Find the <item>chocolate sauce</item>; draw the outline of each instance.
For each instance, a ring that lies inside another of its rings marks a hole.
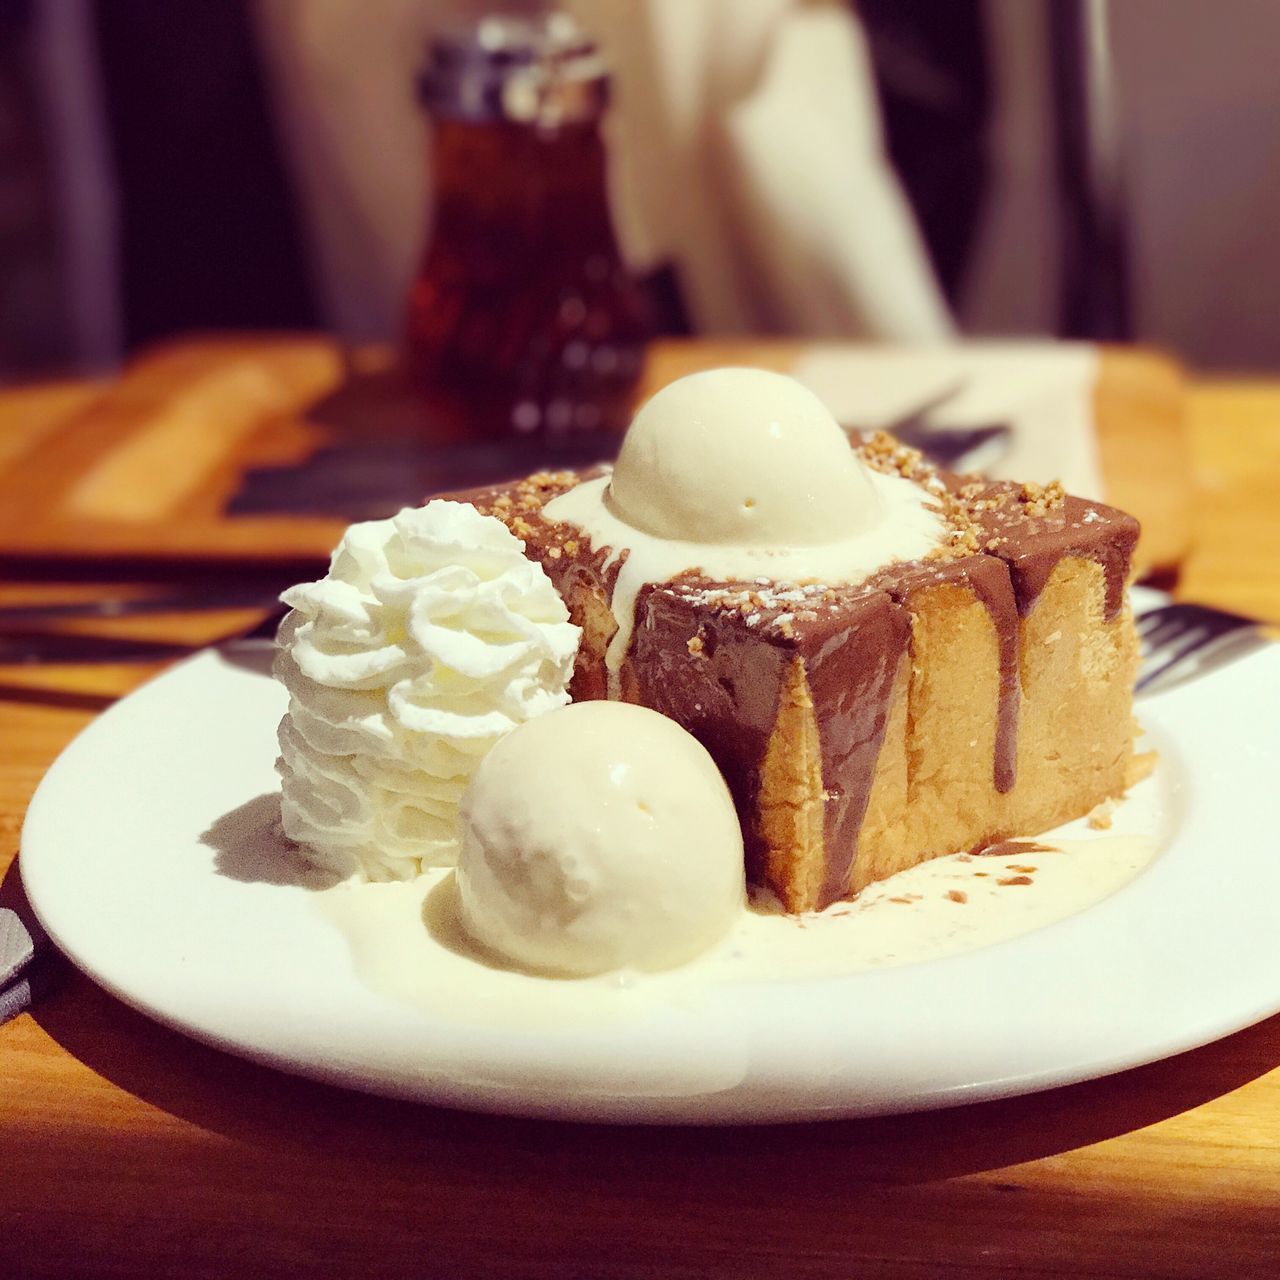
[[[1004,839],[976,847],[969,851],[971,856],[990,857],[1010,857],[1039,852],[1056,852],[1055,846],[1047,845],[1026,839]]]
[[[824,638],[799,632],[797,638],[808,652],[805,665],[821,748],[824,797],[824,850],[826,862],[819,906],[826,906],[847,894],[891,708],[897,676],[902,663],[909,660],[910,622],[908,612],[877,592],[842,610],[839,624]]]
[[[1067,555],[1095,559],[1105,574],[1105,617],[1119,616],[1138,524],[1116,509],[1070,497],[1041,511],[1022,503],[1019,485],[992,482],[968,502],[977,553],[892,566],[863,585],[834,588],[834,602],[810,611],[787,605],[744,611],[707,604],[717,590],[754,591],[750,584],[716,584],[689,574],[677,582],[645,586],[637,599],[634,638],[621,672],[622,694],[674,718],[704,744],[724,774],[743,821],[749,880],[762,879],[765,842],[756,825],[761,772],[793,663],[803,662],[817,726],[823,787],[825,865],[819,908],[847,894],[901,662],[910,660],[912,596],[919,590],[945,583],[962,584],[987,609],[995,631],[999,672],[993,776],[996,791],[1007,793],[1015,784],[1020,697],[1019,652],[1021,619],[1033,608],[1057,564]],[[605,571],[606,548],[593,548],[570,527],[550,524],[538,515],[542,504],[587,476],[559,472],[500,488],[453,495],[505,520],[543,566],[582,624],[580,600],[591,591],[610,599],[617,564]],[[606,696],[607,686],[601,655],[583,651],[572,692],[577,699]],[[1044,847],[1012,840],[976,852],[1030,853]],[[947,478],[954,493],[960,481]]]
[[[1016,781],[1018,733],[1021,698],[1019,662],[1019,615],[1008,572],[996,572],[998,563],[991,559],[961,561],[965,580],[976,597],[986,608],[995,630],[999,673],[999,686],[993,768],[994,787],[1001,795],[1010,792]]]
[[[994,553],[1008,565],[1020,616],[1027,616],[1039,598],[1056,566],[1068,556],[1092,559],[1101,566],[1104,576],[1104,618],[1112,622],[1122,610],[1132,555],[1140,530],[1137,520],[1115,508],[1068,496],[1060,508],[1041,516],[1001,517],[1001,513],[983,513],[977,517],[985,532],[999,540]]]
[[[635,693],[637,700],[674,719],[704,744],[724,776],[743,821],[748,877],[756,882],[763,878],[765,840],[750,816],[757,813],[762,766],[775,725],[792,658],[785,646],[766,643],[742,625],[741,616],[702,610],[692,598],[662,587],[648,586],[637,599],[637,624],[625,667],[627,688]],[[688,644],[695,636],[700,649],[693,653]]]
[[[947,584],[964,586],[986,609],[995,633],[999,677],[995,719],[996,727],[993,763],[993,785],[1000,794],[1008,793],[1016,783],[1017,735],[1021,697],[1019,669],[1019,613],[1008,571],[1002,562],[990,556],[971,556],[953,560],[890,567],[873,580],[909,610],[915,592]]]
[[[757,813],[762,768],[777,722],[783,694],[796,662],[802,663],[818,734],[823,798],[823,846],[826,857],[820,901],[824,906],[844,896],[848,887],[890,712],[897,672],[908,655],[909,614],[882,592],[856,587],[841,590],[837,607],[816,611],[810,620],[793,619],[782,629],[767,620],[783,606],[764,611],[765,622],[749,628],[738,611],[707,609],[698,594],[725,584],[688,583],[651,586],[638,599],[635,640],[627,664],[637,699],[676,720],[704,744],[726,778],[744,821],[749,876],[760,879],[766,849],[763,835],[749,818]]]

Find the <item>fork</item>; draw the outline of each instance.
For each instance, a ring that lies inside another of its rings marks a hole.
[[[1269,639],[1256,620],[1207,606],[1189,603],[1173,603],[1142,612],[1136,619],[1141,651],[1141,663],[1135,690],[1140,692],[1186,668],[1187,675],[1210,650],[1218,651],[1230,637],[1234,639],[1230,647],[1234,653],[1245,641],[1250,649],[1268,643]]]

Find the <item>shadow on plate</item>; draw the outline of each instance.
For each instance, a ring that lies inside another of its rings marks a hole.
[[[438,945],[474,963],[493,970],[504,971],[511,967],[498,954],[489,950],[469,933],[462,922],[457,876],[452,871],[426,892],[423,903],[421,917],[424,927]]]
[[[214,868],[217,874],[239,882],[296,886],[319,891],[333,887],[341,879],[336,874],[306,863],[293,844],[283,833],[280,826],[281,804],[279,792],[259,795],[218,818],[200,837],[200,843],[215,851]]]

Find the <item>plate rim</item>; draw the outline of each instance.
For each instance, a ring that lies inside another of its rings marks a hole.
[[[1109,1055],[1088,1054],[1001,1074],[989,1071],[984,1079],[921,1087],[858,1094],[833,1068],[825,1081],[810,1079],[803,1066],[788,1079],[786,1056],[770,1055],[747,1064],[757,1075],[724,1091],[677,1093],[546,1092],[537,1088],[494,1087],[426,1074],[415,1078],[367,1072],[343,1059],[329,1063],[219,1028],[130,982],[119,982],[119,966],[95,953],[96,942],[66,935],[63,889],[45,875],[58,862],[46,843],[57,829],[56,807],[65,786],[75,784],[75,770],[147,700],[165,701],[180,680],[203,679],[202,667],[242,676],[224,659],[225,649],[204,651],[167,669],[98,716],[64,749],[37,788],[23,825],[19,868],[34,911],[55,942],[79,969],[117,998],[155,1020],[205,1044],[287,1072],[386,1096],[491,1113],[596,1122],[721,1124],[793,1122],[812,1119],[893,1114],[1014,1096],[1100,1077],[1199,1047],[1280,1012],[1280,985],[1264,994],[1218,1007],[1218,1018],[1201,1018],[1178,1035],[1165,1034],[1144,1048],[1133,1045]],[[864,974],[762,985],[813,992],[817,983],[858,983],[861,993],[873,982],[908,972],[957,972],[1009,956],[1011,947],[1035,961],[1047,934],[1080,927],[1079,922],[1138,893],[1149,874],[1145,872],[1102,903],[1044,929],[962,955]],[[1153,697],[1141,705],[1157,720],[1198,717],[1207,682],[1217,690],[1211,705],[1222,706],[1221,693],[1230,686],[1250,690],[1258,677],[1280,688],[1280,645],[1203,680]],[[1257,744],[1258,768],[1273,767],[1280,754],[1273,742]],[[423,1020],[428,1015],[406,1007],[403,1017]],[[705,1034],[694,1043],[716,1048]],[[1242,669],[1255,673],[1252,680],[1241,680]],[[1170,842],[1176,845],[1186,834],[1180,830]],[[270,680],[260,672],[249,678]]]

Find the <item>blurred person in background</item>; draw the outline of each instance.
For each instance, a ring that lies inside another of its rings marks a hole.
[[[66,314],[62,339],[18,340],[28,309],[7,286],[5,365],[34,365],[42,352],[57,361],[105,364],[144,343],[184,329],[326,327],[351,340],[390,339],[400,331],[406,291],[429,225],[430,185],[425,119],[413,89],[431,33],[491,11],[474,0],[363,0],[360,4],[286,0],[215,1],[160,7],[130,0],[30,0],[7,14],[0,85],[23,102],[9,113],[6,189],[17,179],[41,196],[25,223],[44,230],[36,253],[20,234],[2,242],[6,268],[44,261],[37,294],[62,296]],[[877,87],[864,29],[845,0],[570,0],[566,6],[602,45],[615,77],[610,142],[613,214],[628,262],[642,275],[661,273],[669,285],[665,327],[717,332],[825,334],[908,340],[945,339],[954,325],[926,242],[885,149]],[[507,3],[503,11],[539,12],[542,5]]]
[[[328,328],[351,340],[394,339],[401,330],[405,294],[428,230],[431,205],[424,116],[413,91],[431,33],[490,11],[477,0],[74,0],[7,0],[0,8],[0,378],[49,367],[109,365],[140,345],[183,329]],[[1047,0],[564,0],[614,64],[615,109],[610,134],[614,220],[632,268],[664,283],[666,329],[932,341],[965,334],[1057,332],[1060,211],[1055,190]],[[1280,34],[1280,7],[1267,0],[1137,0],[1107,7],[1130,182],[1125,218],[1133,233],[1134,337],[1176,348],[1203,365],[1275,367],[1268,303],[1280,285],[1280,260],[1268,231],[1280,214],[1280,90],[1266,53]]]
[[[950,318],[909,205],[884,152],[873,74],[862,29],[843,0],[815,3],[790,0],[571,0],[565,5],[601,43],[614,73],[615,103],[611,134],[614,215],[627,257],[641,274],[672,266],[689,319],[700,331],[839,334],[908,340],[940,339],[951,332]],[[387,330],[422,233],[425,206],[420,124],[405,96],[430,25],[414,0],[376,0],[377,22],[347,6],[315,6],[304,0],[260,0],[258,12],[282,121],[306,203],[329,306],[345,333],[380,334]],[[452,5],[454,20],[477,13],[475,5]],[[429,17],[446,21],[438,4]]]

